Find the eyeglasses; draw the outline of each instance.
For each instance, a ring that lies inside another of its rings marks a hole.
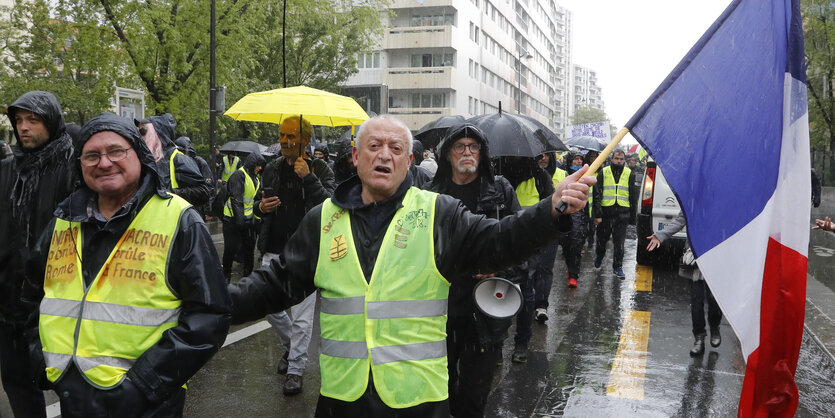
[[[470,152],[474,154],[479,152],[481,147],[482,146],[478,143],[465,144],[461,143],[457,143],[452,146],[453,151],[459,154],[463,154],[466,148],[469,148]]]
[[[90,167],[98,165],[102,156],[106,156],[110,162],[117,162],[126,159],[128,152],[132,148],[121,148],[109,150],[105,153],[94,153],[94,152],[83,154],[79,159],[84,166]]]

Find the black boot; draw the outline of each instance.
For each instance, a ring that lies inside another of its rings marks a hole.
[[[690,355],[691,357],[703,355],[705,348],[704,343],[705,335],[697,336],[696,335],[694,344],[690,351]]]
[[[721,336],[719,328],[718,327],[716,328],[711,328],[710,331],[711,332],[710,345],[715,348],[715,347],[719,347],[721,343]]]

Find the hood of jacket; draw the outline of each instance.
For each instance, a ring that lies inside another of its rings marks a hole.
[[[467,123],[463,124],[449,128],[446,135],[439,144],[436,156],[436,161],[438,167],[430,187],[433,190],[445,190],[446,185],[452,181],[453,170],[452,163],[449,157],[452,145],[459,139],[466,137],[476,140],[481,146],[479,153],[478,176],[483,181],[491,184],[494,180],[489,151],[489,141],[484,133],[474,125]]]
[[[79,188],[89,189],[83,180],[79,158],[86,143],[92,135],[104,131],[111,131],[123,137],[131,146],[136,153],[142,166],[141,183],[146,176],[152,176],[153,186],[161,197],[168,197],[167,193],[155,168],[157,165],[151,152],[136,127],[131,120],[118,116],[112,113],[101,113],[88,121],[82,128],[78,143],[73,155],[73,170],[78,179],[80,179]]]
[[[16,128],[15,115],[18,111],[23,110],[29,111],[39,115],[43,120],[49,132],[49,140],[47,144],[62,137],[65,132],[65,125],[61,107],[56,97],[51,93],[44,91],[30,91],[19,97],[8,109],[8,117],[11,123],[15,136],[20,144],[20,138]],[[34,152],[44,147],[43,146],[36,149],[29,149],[23,150],[21,145],[17,146],[25,152]]]
[[[176,146],[173,141],[175,137],[176,122],[174,118],[169,112],[160,116],[153,116],[148,118],[149,122],[153,125],[158,136],[166,156],[169,155]]]
[[[174,141],[175,144],[180,151],[193,158],[197,155],[196,150],[193,145],[189,137],[181,136]]]
[[[255,167],[260,165],[262,168],[266,166],[266,161],[264,157],[257,153],[251,153],[245,158],[243,165],[244,168],[250,176],[253,176]]]

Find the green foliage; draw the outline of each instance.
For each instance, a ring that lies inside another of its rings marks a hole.
[[[115,38],[110,31],[97,24],[97,14],[86,5],[61,2],[51,12],[47,2],[40,0],[29,2],[19,2],[19,6],[9,11],[0,11],[0,15],[9,17],[0,20],[0,29],[3,54],[0,63],[0,106],[7,106],[23,93],[33,90],[46,90],[54,93],[61,103],[68,122],[83,123],[93,115],[109,109],[114,85],[124,83],[123,74],[120,70],[123,59]]]
[[[603,110],[586,106],[587,107],[582,107],[576,110],[574,114],[571,118],[571,124],[576,125],[588,123],[601,122],[609,122],[609,118]]]
[[[804,32],[807,61],[807,86],[809,94],[810,138],[813,149],[825,149],[831,151],[835,146],[835,86],[835,3],[828,0],[802,0],[802,11],[804,18]]]
[[[71,121],[82,123],[92,115],[110,108],[109,101],[116,85],[146,91],[146,115],[172,113],[178,121],[178,130],[199,142],[208,135],[208,106],[210,43],[210,0],[51,0],[20,1],[10,14],[0,12],[0,91],[0,106],[8,105],[22,93],[35,89],[48,90],[56,94]],[[334,92],[356,69],[356,54],[373,50],[382,32],[381,12],[389,0],[287,0],[286,51],[287,86],[305,85]],[[216,85],[227,87],[227,108],[247,93],[282,87],[284,76],[282,57],[283,0],[216,0]],[[273,124],[239,122],[220,115],[217,119],[220,141],[245,138],[269,144],[276,141],[278,128]]]

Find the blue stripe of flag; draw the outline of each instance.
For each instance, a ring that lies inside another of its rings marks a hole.
[[[799,31],[799,16],[793,16],[790,3],[797,0],[737,0],[732,3],[627,124],[631,132],[655,159],[680,201],[687,218],[689,235],[695,254],[701,255],[741,229],[761,212],[776,188],[782,132],[783,94],[784,78],[787,70],[803,74],[802,44],[792,43],[791,63],[787,61],[790,29]]]

